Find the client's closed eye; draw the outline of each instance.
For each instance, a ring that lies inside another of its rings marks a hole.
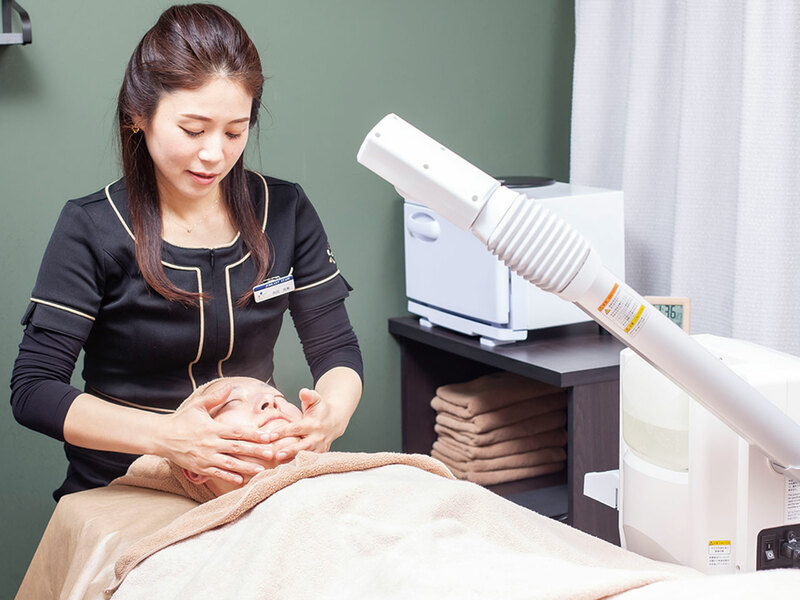
[[[209,414],[213,418],[214,418],[221,414],[224,411],[233,403],[240,401],[240,399],[236,398],[232,398],[227,401]]]

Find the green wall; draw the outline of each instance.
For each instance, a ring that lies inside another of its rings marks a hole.
[[[242,21],[259,48],[267,76],[260,133],[248,149],[249,167],[302,183],[321,215],[341,270],[355,289],[347,305],[364,353],[367,380],[363,400],[345,436],[334,446],[340,450],[398,450],[400,446],[399,350],[387,331],[386,318],[405,313],[401,203],[394,189],[355,162],[355,154],[366,133],[384,115],[393,111],[493,175],[540,174],[567,180],[574,22],[572,1],[556,0],[224,0],[220,2]],[[115,98],[130,51],[169,1],[82,0],[78,2],[19,0],[32,18],[34,43],[29,46],[0,47],[0,269],[0,380],[8,382],[22,329],[19,324],[47,240],[64,201],[94,191],[118,176],[116,149],[111,135]],[[66,465],[58,443],[18,426],[6,401],[0,403],[0,598],[13,596],[54,505],[49,494],[60,482]],[[287,322],[279,344],[277,375],[285,392],[309,384],[309,376],[292,326]]]

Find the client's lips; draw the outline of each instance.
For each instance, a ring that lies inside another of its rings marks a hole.
[[[265,421],[260,427],[264,427],[276,421],[283,421],[289,424],[289,420],[285,417],[281,415],[274,415],[276,416],[272,416]]]

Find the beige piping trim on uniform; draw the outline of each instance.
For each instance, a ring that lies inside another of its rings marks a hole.
[[[333,279],[340,274],[340,271],[337,269],[335,273],[317,282],[300,287],[293,290],[295,292],[304,290],[318,286],[327,282]]]
[[[117,217],[131,238],[135,241],[135,237],[120,213],[109,193],[110,186],[119,181],[121,178],[108,184],[104,189],[106,197],[113,209]],[[259,173],[254,171],[250,171],[259,177],[264,185],[265,195],[265,202],[264,215],[262,221],[262,232],[265,231],[267,221],[268,205],[269,196],[268,195],[268,188],[265,178]],[[240,232],[238,232],[232,243],[225,246],[231,245],[238,239]]]
[[[31,296],[30,301],[62,310],[82,317],[87,319],[91,321],[95,321],[95,318],[90,315],[69,307],[55,303],[32,297]]]
[[[269,193],[267,184],[265,179],[260,173],[251,171],[255,174],[261,179],[264,186],[265,197],[264,214],[262,221],[262,232],[264,232],[266,227],[267,221],[268,210],[269,200]]]
[[[171,414],[175,412],[175,409],[165,409],[142,405],[128,401],[122,399],[90,387],[89,390],[97,394],[103,398],[106,398],[121,404],[139,409],[145,410],[151,412],[155,412],[163,414]]]
[[[218,373],[220,377],[224,377],[222,370],[222,363],[227,361],[232,354],[234,346],[235,331],[234,330],[234,321],[233,306],[230,282],[230,269],[239,265],[246,261],[250,256],[249,252],[238,261],[225,267],[225,277],[227,302],[229,317],[229,326],[230,334],[229,349],[227,355],[218,362]]]
[[[111,205],[117,217],[127,232],[131,239],[135,241],[135,237],[125,221],[122,216],[112,199],[110,195],[109,190],[110,186],[119,181],[119,179],[108,184],[105,188],[105,193],[106,197]]]
[[[230,282],[230,269],[239,265],[246,261],[252,254],[248,252],[242,259],[225,267],[225,278],[228,310],[229,314],[229,328],[230,334],[229,349],[227,355],[218,362],[218,373],[220,377],[224,377],[221,365],[231,357],[234,347],[235,341],[235,335],[233,306]],[[264,215],[262,221],[262,232],[265,231],[267,220],[269,197],[269,191],[265,180],[258,172],[254,173],[260,177],[264,185],[265,196]]]
[[[199,303],[200,313],[200,330],[198,351],[195,358],[188,366],[188,373],[193,391],[196,390],[197,386],[192,372],[193,366],[198,363],[202,355],[205,331],[204,314],[204,304],[201,300]],[[171,264],[161,261],[166,266],[177,270],[190,271],[194,271],[197,277],[198,289],[198,293],[203,294],[202,278],[200,268],[196,267],[188,267]]]

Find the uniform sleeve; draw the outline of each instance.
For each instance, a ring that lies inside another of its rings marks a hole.
[[[295,289],[289,296],[289,308],[315,382],[326,372],[335,366],[346,366],[356,371],[363,380],[363,365],[359,347],[343,302],[352,290],[340,273],[321,222],[316,212],[301,187],[295,185],[298,195],[296,214],[296,233],[293,269]]]
[[[316,308],[347,297],[351,289],[340,274],[321,221],[305,193],[300,186],[295,185],[298,196],[295,219],[295,239],[294,258],[292,267],[295,285],[295,290],[290,295],[290,301],[296,308],[305,309]]]
[[[86,211],[78,203],[70,202],[63,209],[44,255],[29,305],[22,319],[25,331],[13,372],[11,384],[12,391],[11,402],[15,417],[21,424],[63,441],[63,423],[71,403],[82,392],[69,384],[80,351],[90,332],[101,301],[103,290],[103,255],[95,236],[96,229]]]
[[[29,325],[25,331],[14,366],[11,382],[11,403],[14,416],[19,423],[34,430],[59,440],[63,441],[63,426],[67,412],[73,401],[82,392],[69,384],[81,346],[80,341],[74,337]]]
[[[299,335],[304,353],[312,374],[315,384],[324,373],[337,366],[344,366],[353,369],[363,381],[363,363],[357,339],[349,320],[344,304],[344,300],[340,300],[319,308],[298,314],[292,311],[292,317]]]
[[[38,327],[72,336],[83,342],[88,336],[101,302],[104,283],[103,253],[96,239],[96,228],[86,211],[76,203],[70,202],[63,209],[44,255],[28,309],[23,318],[23,325],[33,324]]]

